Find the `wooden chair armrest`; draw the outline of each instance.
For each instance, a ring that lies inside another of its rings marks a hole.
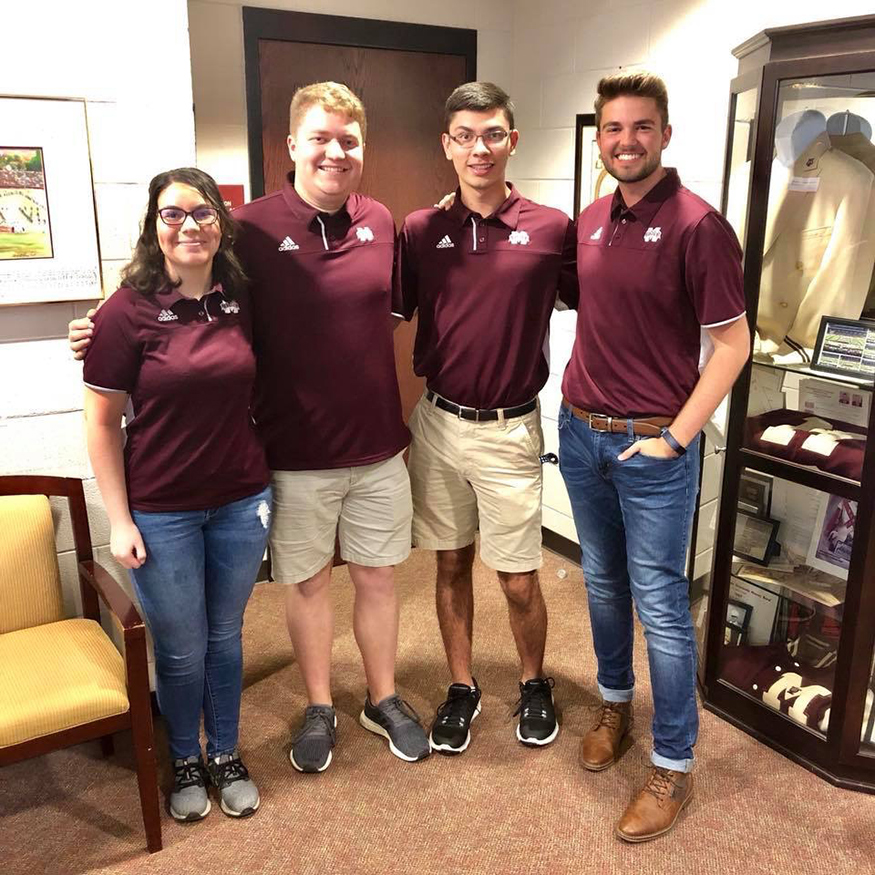
[[[145,627],[143,621],[137,609],[130,598],[119,585],[106,569],[93,560],[89,560],[78,563],[80,579],[89,585],[99,596],[119,621],[124,631],[124,638],[128,639],[129,635],[138,636],[145,636]]]

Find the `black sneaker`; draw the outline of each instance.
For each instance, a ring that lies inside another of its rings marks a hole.
[[[382,700],[376,704],[372,703],[368,695],[359,719],[361,725],[368,730],[387,739],[392,753],[403,760],[413,762],[424,759],[430,755],[429,742],[418,716],[411,706],[396,694]]]
[[[555,682],[551,676],[547,678],[535,678],[519,684],[520,696],[514,715],[519,715],[519,721],[516,732],[518,740],[526,746],[543,746],[552,742],[558,736],[559,726],[555,712],[552,693]]]
[[[481,691],[474,678],[474,686],[458,683],[451,684],[448,690],[446,701],[439,706],[431,728],[430,743],[433,750],[448,754],[459,754],[466,750],[471,741],[470,726],[481,712]]]

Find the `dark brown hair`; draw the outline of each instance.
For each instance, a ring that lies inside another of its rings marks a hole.
[[[445,105],[445,117],[444,122],[445,128],[448,132],[453,114],[462,111],[468,111],[483,112],[491,110],[503,110],[507,118],[510,129],[514,130],[514,106],[508,94],[498,86],[489,82],[469,82],[457,87],[448,98]]]
[[[140,235],[131,260],[121,272],[122,285],[130,287],[143,294],[153,294],[168,286],[179,285],[168,276],[165,265],[165,258],[158,241],[157,230],[159,195],[172,183],[186,184],[197,190],[208,204],[217,210],[221,236],[219,247],[212,264],[212,278],[214,283],[221,283],[225,292],[232,295],[243,288],[248,281],[239,260],[232,249],[238,226],[231,216],[212,177],[197,168],[179,168],[160,173],[151,180],[149,187],[149,200]]]
[[[600,128],[602,111],[606,103],[621,96],[630,96],[652,98],[655,102],[661,116],[663,131],[669,123],[667,88],[664,81],[652,72],[640,71],[621,71],[604,77],[598,82],[595,104],[595,116],[596,128]]]

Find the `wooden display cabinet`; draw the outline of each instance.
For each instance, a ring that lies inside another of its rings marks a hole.
[[[875,447],[865,439],[871,429],[875,372],[875,324],[860,318],[872,313],[875,261],[875,15],[764,31],[734,50],[740,69],[732,83],[722,209],[738,233],[745,251],[744,284],[756,351],[732,392],[713,568],[706,594],[700,681],[706,708],[835,784],[875,793],[875,710],[873,706],[873,643],[875,639]],[[833,317],[816,351],[821,317]]]

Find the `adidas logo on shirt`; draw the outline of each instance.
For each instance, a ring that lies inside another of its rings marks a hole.
[[[454,244],[447,234],[439,242],[436,246],[437,249],[446,248],[454,248]]]
[[[599,240],[602,234],[602,228],[600,227],[591,235],[589,239],[594,240],[594,241]]]
[[[278,248],[278,251],[283,252],[297,250],[300,248],[288,235],[285,238]]]
[[[162,309],[157,318],[157,321],[163,322],[167,322],[171,321],[178,320],[179,317],[171,311],[167,309]]]

